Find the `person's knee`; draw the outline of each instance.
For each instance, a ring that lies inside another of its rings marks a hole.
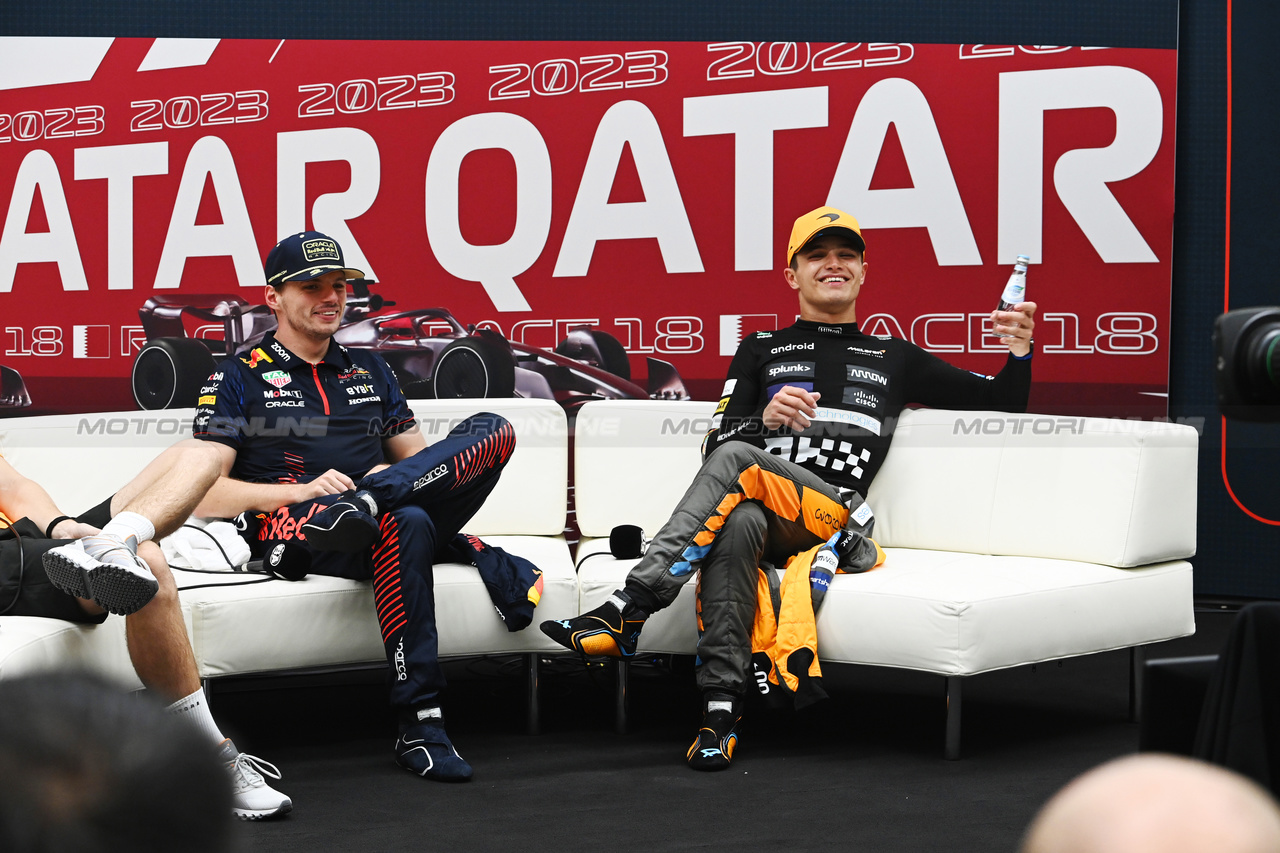
[[[428,512],[418,505],[407,504],[394,509],[387,514],[396,532],[396,536],[402,547],[410,547],[416,550],[422,550],[429,556],[435,553],[437,534],[435,525]]]
[[[726,516],[725,527],[746,531],[758,531],[762,534],[767,527],[767,517],[764,509],[756,501],[742,501]]]
[[[722,528],[716,539],[716,544],[725,547],[741,548],[748,547],[758,552],[762,546],[768,526],[768,522],[764,509],[755,501],[743,501],[733,508],[726,517]]]
[[[158,590],[152,600],[148,603],[148,607],[156,606],[165,607],[178,605],[179,601],[176,582],[160,547],[155,542],[145,542],[139,546],[138,555],[145,563],[156,579],[158,584]]]
[[[222,458],[217,445],[211,442],[190,438],[177,443],[170,449],[177,450],[176,462],[191,475],[192,480],[197,482],[212,481],[220,474],[222,466]]]
[[[752,445],[737,440],[726,444],[715,451],[710,457],[707,464],[719,466],[737,472],[757,462],[760,454],[765,452]]]
[[[469,417],[455,427],[455,431],[476,439],[482,440],[503,432],[510,432],[514,441],[514,428],[506,418],[493,412],[481,411]]]
[[[506,452],[495,457],[495,467],[501,467],[505,465],[515,447],[517,441],[514,426],[505,418],[495,413],[483,412],[475,416],[483,421],[486,437],[499,437],[505,446]]]

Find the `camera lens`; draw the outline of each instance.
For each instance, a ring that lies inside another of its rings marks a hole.
[[[1280,306],[1260,306],[1230,311],[1218,317],[1214,324],[1213,341],[1216,360],[1216,377],[1218,405],[1224,416],[1231,419],[1264,422],[1280,422]]]
[[[1275,399],[1277,389],[1280,389],[1280,323],[1273,320],[1261,324],[1250,330],[1245,350],[1247,354],[1244,365],[1249,380],[1248,387],[1261,398]]]

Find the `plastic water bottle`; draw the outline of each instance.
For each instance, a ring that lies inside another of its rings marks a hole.
[[[1030,260],[1028,256],[1017,255],[1014,268],[1005,286],[997,306],[997,310],[1002,311],[1012,310],[1014,306],[1021,302],[1025,301],[1026,275]],[[1009,337],[1009,335],[997,335],[997,337]]]
[[[832,543],[828,542],[820,547],[812,559],[810,571],[811,599],[814,612],[816,614],[837,570],[838,559]]]

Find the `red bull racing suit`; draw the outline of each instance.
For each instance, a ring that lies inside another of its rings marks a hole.
[[[864,335],[855,324],[825,324],[802,320],[783,330],[756,333],[743,340],[735,355],[705,448],[706,461],[672,515],[628,577],[626,591],[639,608],[649,613],[673,603],[682,585],[699,569],[698,683],[706,695],[736,697],[746,693],[760,565],[784,566],[788,557],[811,548],[845,528],[869,538],[874,517],[862,498],[885,459],[901,409],[912,403],[950,409],[1025,411],[1030,385],[1030,357],[1009,356],[1003,369],[994,378],[961,370],[905,340]],[[809,428],[767,430],[761,416],[772,397],[787,384],[821,394]],[[874,565],[875,544],[862,537],[851,568],[862,571]]]
[[[342,471],[378,501],[380,536],[367,553],[312,552],[310,572],[372,581],[375,606],[390,667],[391,703],[403,709],[435,705],[446,681],[439,665],[432,569],[437,557],[490,494],[515,446],[514,428],[498,415],[483,412],[462,421],[441,441],[373,475],[368,470],[384,461],[382,441],[413,427],[414,418],[390,368],[378,355],[331,343],[324,359],[314,365],[294,354],[269,334],[258,346],[222,361],[201,392],[194,425],[194,437],[226,444],[238,452],[230,476],[250,482],[306,482],[331,469]],[[300,527],[313,514],[340,498],[334,494],[258,515],[248,532],[257,557],[269,543],[307,544]]]

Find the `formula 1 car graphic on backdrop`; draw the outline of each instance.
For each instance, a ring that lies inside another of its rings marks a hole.
[[[32,405],[32,400],[21,375],[15,370],[6,366],[0,365],[0,409],[21,408]]]
[[[553,351],[508,340],[498,332],[462,325],[446,308],[433,308],[379,315],[379,311],[396,304],[370,292],[368,280],[353,280],[336,342],[349,347],[374,350],[390,364],[407,398],[530,397],[554,399],[571,412],[584,402],[596,399],[690,399],[676,368],[667,361],[648,357],[648,390],[631,382],[629,355],[613,335],[586,326],[573,328]],[[266,305],[250,305],[236,295],[186,295],[182,298],[159,296],[149,298],[139,312],[147,342],[135,358],[131,379],[134,398],[142,410],[193,406],[217,359],[257,343],[277,325],[273,313]]]

